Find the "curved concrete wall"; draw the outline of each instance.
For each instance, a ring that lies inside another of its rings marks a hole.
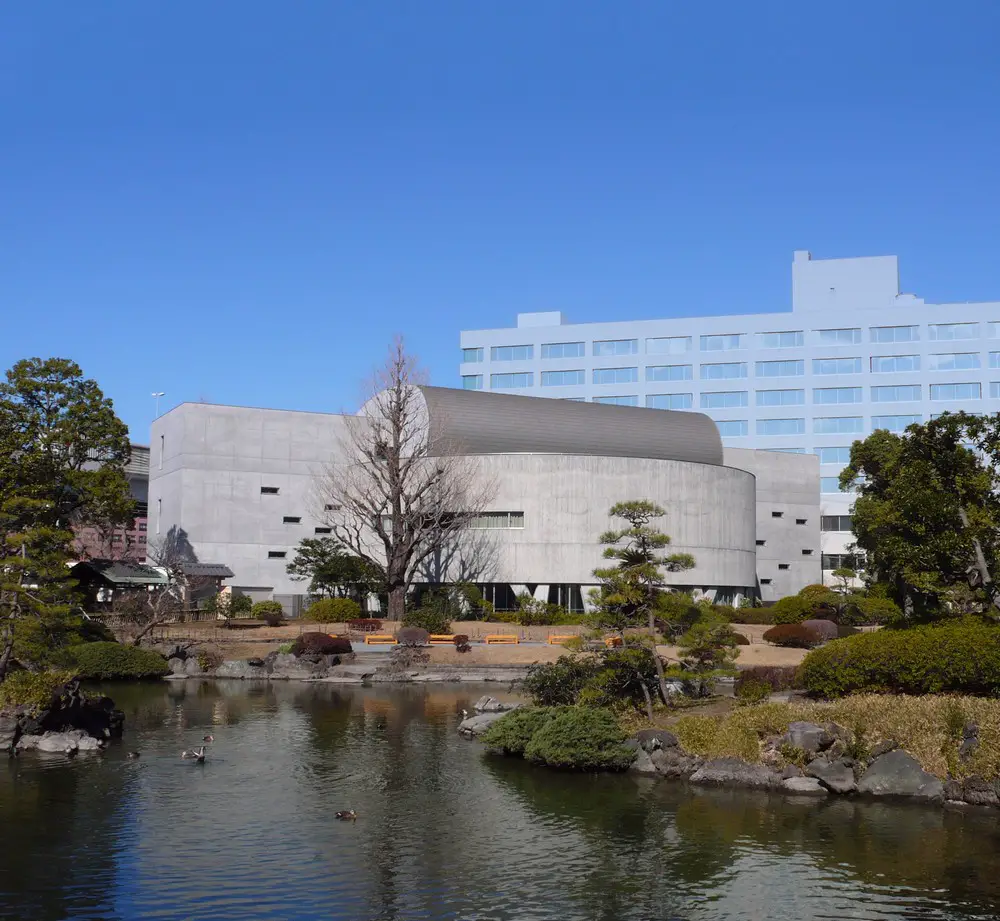
[[[479,455],[525,453],[668,459],[715,465],[723,464],[722,442],[715,423],[703,414],[554,400],[523,396],[420,386],[430,420],[431,444],[439,446],[442,453]]]
[[[491,455],[480,458],[483,475],[494,478],[499,488],[490,510],[524,512],[524,529],[472,531],[473,544],[463,546],[459,558],[451,559],[444,567],[445,580],[468,578],[482,582],[594,584],[593,570],[602,564],[599,535],[615,525],[607,514],[611,506],[624,500],[648,499],[662,506],[667,514],[655,524],[672,538],[671,551],[692,553],[697,563],[693,570],[667,575],[668,584],[704,587],[732,587],[752,590],[756,586],[755,551],[755,483],[752,474],[732,468],[668,460],[538,454],[534,455]]]

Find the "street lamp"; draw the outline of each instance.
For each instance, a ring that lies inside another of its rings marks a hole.
[[[155,399],[155,414],[154,418],[158,418],[159,414],[159,398],[165,395],[165,392],[154,392],[150,395]]]

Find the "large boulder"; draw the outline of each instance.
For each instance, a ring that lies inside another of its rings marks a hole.
[[[459,725],[458,729],[460,733],[472,737],[482,734],[491,724],[504,716],[508,711],[494,711],[471,716],[463,720]],[[515,709],[518,705],[516,705],[511,709]]]
[[[657,775],[657,769],[652,760],[649,753],[639,746],[636,750],[636,757],[628,769],[632,773],[647,775]]]
[[[808,755],[814,755],[832,745],[835,740],[833,735],[826,728],[810,722],[792,722],[789,726],[787,732],[778,740],[778,745],[785,744],[800,749]]]
[[[20,750],[34,750],[45,753],[55,753],[74,754],[80,751],[99,751],[103,746],[103,741],[95,738],[80,730],[71,730],[64,732],[47,732],[41,735],[22,737],[18,745]]]
[[[515,708],[517,705],[513,703],[504,703],[489,695],[484,695],[474,703],[473,709],[478,713],[482,713],[505,712]]]
[[[852,792],[856,787],[856,781],[852,763],[846,759],[840,758],[832,761],[827,758],[820,757],[810,762],[805,771],[810,777],[815,778],[828,789],[835,793],[842,794]]]
[[[736,758],[723,758],[707,761],[690,777],[690,781],[695,784],[770,789],[780,788],[782,782],[780,775],[763,765],[748,763]]]
[[[306,680],[325,676],[328,671],[325,660],[315,662],[306,657],[299,658],[289,653],[278,653],[273,656],[269,656],[266,664],[272,679],[281,679]]]
[[[876,758],[862,777],[857,786],[858,792],[874,796],[909,796],[932,800],[937,800],[943,798],[944,786],[940,780],[925,771],[914,757],[900,748]]]
[[[697,756],[685,753],[679,746],[656,749],[650,753],[650,758],[658,773],[663,776],[673,778],[688,778],[702,767],[703,760]]]
[[[781,785],[782,789],[790,793],[810,795],[827,795],[828,791],[817,779],[810,777],[792,777],[783,780]]]
[[[678,746],[678,738],[671,732],[664,729],[644,729],[638,731],[635,737],[639,743],[648,753],[663,748],[673,748]]]
[[[0,750],[7,750],[13,742],[17,735],[18,720],[15,716],[0,714]]]
[[[214,673],[216,678],[250,679],[267,679],[268,675],[263,665],[251,665],[248,660],[227,660],[220,664]]]
[[[204,670],[196,656],[190,656],[184,662],[184,674],[193,677],[204,675]]]
[[[186,669],[187,659],[177,656],[173,656],[167,660],[170,675],[186,675]]]
[[[969,804],[995,807],[1000,805],[1000,784],[995,781],[989,781],[979,776],[972,776],[958,782],[960,786],[959,795],[948,798],[960,799]]]

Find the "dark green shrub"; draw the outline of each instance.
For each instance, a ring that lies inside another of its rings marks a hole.
[[[753,625],[771,625],[774,623],[773,608],[760,608],[742,607],[732,609],[729,619],[731,623]]]
[[[418,627],[403,627],[397,633],[396,638],[399,645],[404,646],[421,647],[427,645],[429,640],[429,635],[427,631]]]
[[[773,692],[792,689],[801,686],[796,683],[798,670],[796,666],[753,666],[740,670],[735,686],[737,691],[742,682],[757,681],[766,683]]]
[[[582,688],[578,697],[578,703],[582,706],[615,708],[625,706],[631,706],[640,709],[645,707],[647,699],[655,701],[659,695],[658,680],[652,650],[642,645],[609,649],[600,656],[599,668]]]
[[[733,637],[734,641],[737,646],[746,646],[750,645],[750,640],[740,633],[736,631],[733,631]]]
[[[452,633],[451,621],[444,608],[434,605],[430,605],[407,610],[404,614],[402,624],[406,627],[415,627],[423,629],[429,634],[447,635]]]
[[[764,632],[763,637],[764,641],[779,646],[795,648],[810,649],[822,643],[822,637],[815,631],[801,624],[779,624]]]
[[[490,725],[479,739],[493,752],[509,756],[523,757],[526,748],[537,731],[557,714],[561,712],[559,708],[549,707],[525,707],[514,710]]]
[[[34,709],[46,707],[60,689],[73,678],[73,673],[66,671],[53,671],[39,672],[17,671],[8,674],[4,681],[0,683],[0,709],[9,707],[26,706]]]
[[[169,672],[167,661],[162,655],[155,651],[109,642],[98,642],[79,645],[71,648],[71,653],[76,666],[76,672],[82,678],[101,680],[116,680],[139,679],[161,677]]]
[[[313,602],[302,615],[303,620],[312,623],[346,623],[359,617],[361,613],[361,606],[351,598],[322,598]]]
[[[989,696],[1000,696],[1000,628],[970,619],[943,624],[899,629],[889,628],[836,640],[808,654],[799,669],[800,684],[814,696],[837,697],[857,692],[884,691],[912,694],[955,693]]]
[[[284,622],[284,611],[281,603],[275,600],[268,600],[258,602],[252,605],[251,614],[253,618],[262,620],[270,627],[276,627],[280,625]]]
[[[808,618],[811,613],[811,608],[801,596],[788,596],[779,600],[769,608],[774,624],[796,624]]]
[[[606,709],[572,708],[559,713],[536,731],[525,749],[524,756],[527,760],[556,769],[580,771],[624,771],[634,759],[636,753],[624,745],[626,735],[612,712]]]
[[[735,688],[735,698],[742,705],[753,705],[767,701],[772,693],[771,687],[767,682],[760,679],[751,679],[738,681]]]
[[[252,612],[255,606],[252,597],[248,595],[235,595],[230,598],[229,607],[230,615],[235,618],[252,616]]]
[[[348,637],[334,636],[318,632],[302,633],[296,640],[290,650],[291,654],[297,657],[303,655],[326,655],[345,654],[353,652],[353,648]]]
[[[574,705],[584,687],[600,669],[600,662],[596,657],[587,655],[565,655],[560,657],[553,663],[537,663],[531,666],[522,682],[522,687],[537,706]]]
[[[860,634],[862,631],[855,627],[844,624],[838,624],[838,638],[843,638]]]

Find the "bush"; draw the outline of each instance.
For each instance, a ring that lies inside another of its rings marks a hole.
[[[537,706],[575,705],[583,688],[595,675],[600,668],[599,660],[592,656],[562,655],[553,663],[537,663],[530,666],[527,675],[522,682],[522,687]]]
[[[810,649],[822,643],[822,637],[815,631],[800,624],[781,624],[768,629],[763,635],[764,641],[776,645],[785,647]]]
[[[842,638],[859,635],[862,631],[855,627],[844,624],[840,624],[838,627],[838,634],[837,638]]]
[[[139,679],[161,677],[169,672],[167,661],[162,655],[155,651],[109,642],[99,642],[78,645],[70,649],[79,676],[86,679],[114,680]]]
[[[268,627],[276,627],[280,625],[284,622],[284,611],[281,603],[275,600],[259,601],[252,605],[251,616],[256,619],[264,620]]]
[[[840,629],[837,624],[830,620],[822,619],[809,619],[802,622],[801,626],[816,633],[824,642],[838,638]]]
[[[351,630],[368,633],[380,633],[383,629],[383,624],[382,620],[375,618],[359,618],[347,621],[347,627]]]
[[[733,638],[736,646],[746,646],[750,645],[750,640],[740,633],[736,631],[733,631]]]
[[[656,700],[659,695],[657,674],[652,650],[642,645],[608,649],[601,655],[598,669],[582,688],[577,700],[581,706],[613,708],[630,705],[636,708],[645,708],[647,699]]]
[[[799,624],[811,614],[811,608],[804,599],[799,596],[788,596],[779,600],[769,608],[774,624]]]
[[[774,623],[773,608],[758,608],[742,607],[732,609],[729,619],[731,623],[753,625],[771,625]]]
[[[553,718],[561,709],[548,707],[529,707],[514,710],[490,725],[480,738],[490,751],[509,756],[523,757],[526,749],[536,732]]]
[[[229,615],[234,618],[251,616],[255,606],[252,597],[248,595],[231,595],[229,603]]]
[[[313,623],[344,623],[358,619],[361,613],[361,606],[351,598],[322,598],[313,602],[302,615],[303,620]]]
[[[0,708],[23,706],[38,709],[46,707],[61,688],[73,678],[73,673],[66,671],[52,671],[40,672],[16,671],[8,674],[4,681],[0,683]]]
[[[453,636],[453,641],[456,651],[460,653],[470,652],[471,648],[468,635],[458,634]]]
[[[910,694],[962,693],[971,695],[1000,696],[1000,628],[971,619],[944,624],[898,629],[888,628],[834,641],[808,655],[800,666],[799,677],[803,687],[812,694],[825,697],[837,697],[859,691],[885,691]]]
[[[403,627],[398,632],[396,636],[398,644],[403,646],[418,647],[427,645],[429,640],[429,635],[427,631],[418,627]]]
[[[578,625],[586,622],[587,617],[583,612],[573,613],[559,605],[538,600],[528,593],[524,592],[517,596],[518,609],[514,611],[498,612],[494,615],[497,620],[508,623],[513,623],[523,626],[555,626]]]
[[[739,680],[735,688],[735,697],[740,705],[754,705],[767,701],[772,693],[771,687],[767,682],[760,679]]]
[[[766,683],[772,692],[787,690],[799,687],[796,680],[798,668],[794,666],[755,666],[740,670],[735,687],[737,691],[742,682],[756,681]]]
[[[329,635],[318,632],[301,633],[292,646],[290,652],[297,657],[304,655],[331,655],[353,653],[353,648],[350,641],[347,637]]]
[[[295,643],[290,641],[280,644],[277,648],[277,652],[280,654],[291,654],[294,647]]]
[[[625,770],[635,758],[635,752],[624,745],[626,735],[612,712],[606,709],[572,708],[558,713],[535,732],[525,750],[524,756],[527,760],[556,769],[582,771]]]
[[[203,671],[210,671],[220,666],[224,660],[222,655],[217,652],[206,650],[202,650],[197,653],[196,659]]]
[[[404,627],[412,627],[421,628],[429,634],[452,634],[451,621],[446,612],[440,607],[434,605],[430,606],[422,606],[415,609],[408,609],[404,614],[402,623]]]

